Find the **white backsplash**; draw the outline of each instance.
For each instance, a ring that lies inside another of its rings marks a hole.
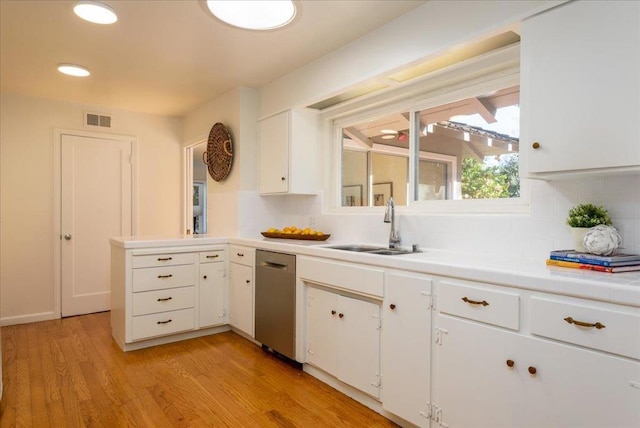
[[[420,247],[466,252],[483,252],[497,257],[543,259],[547,257],[550,250],[573,248],[570,230],[565,221],[569,208],[580,203],[593,203],[609,209],[614,225],[622,235],[624,252],[640,253],[640,175],[626,175],[551,182],[535,181],[531,182],[531,213],[503,215],[451,214],[397,214],[396,219],[404,247],[417,243]],[[388,242],[389,224],[384,224],[382,214],[321,214],[321,196],[261,196],[254,192],[241,192],[239,199],[239,214],[238,235],[244,237],[260,237],[259,232],[269,227],[281,227],[288,225],[309,226],[312,217],[316,228],[333,235],[331,240],[384,244]]]

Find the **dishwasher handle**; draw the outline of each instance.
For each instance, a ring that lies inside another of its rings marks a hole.
[[[279,263],[267,261],[261,261],[260,263],[260,267],[282,270],[288,270],[289,266],[286,264]]]

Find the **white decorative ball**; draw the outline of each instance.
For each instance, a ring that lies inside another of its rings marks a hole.
[[[605,225],[598,225],[589,229],[586,233],[583,240],[584,247],[589,253],[601,255],[610,255],[621,245],[622,241],[621,236],[614,227]]]

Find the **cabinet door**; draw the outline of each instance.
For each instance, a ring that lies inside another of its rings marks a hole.
[[[259,187],[260,193],[286,193],[289,188],[289,141],[290,137],[289,132],[290,115],[288,111],[267,118],[259,122]]]
[[[225,276],[224,263],[204,263],[200,265],[199,292],[199,328],[223,324],[227,322],[226,318],[225,303]]]
[[[523,344],[523,339],[519,335],[478,323],[440,315],[437,320],[438,340],[434,347],[434,363],[433,412],[442,412],[432,416],[452,427],[498,427],[511,428],[521,426],[520,421],[519,407],[524,396],[523,390],[525,382],[520,373],[520,366],[524,363],[518,354]],[[513,361],[513,366],[509,367],[509,361]]]
[[[530,173],[539,173],[609,167],[640,166],[640,127],[637,120],[640,114],[640,7],[638,1],[578,1],[568,3],[527,20],[522,25],[522,133],[523,151],[527,152]],[[537,150],[532,147],[534,140],[541,145]]]
[[[526,380],[526,394],[523,399],[518,427],[586,427],[640,427],[640,363],[633,361],[575,347],[543,340],[528,338],[526,342],[526,352],[521,369]],[[536,374],[532,375],[528,373],[528,367],[536,368]]]
[[[254,333],[253,310],[253,267],[242,265],[235,263],[230,263],[229,282],[230,286],[229,291],[229,324],[253,337]]]
[[[334,293],[312,287],[307,287],[307,329],[306,333],[307,353],[307,362],[337,377],[338,375],[337,367],[338,349],[337,331],[338,309],[338,295]]]
[[[338,378],[344,382],[378,399],[380,388],[380,305],[344,296],[339,296],[338,323]]]
[[[384,409],[399,416],[408,421],[419,426],[429,426],[428,407],[430,400],[430,374],[431,358],[430,354],[431,326],[431,310],[430,306],[432,282],[428,277],[405,274],[387,274],[385,282],[385,297],[382,315],[382,372],[384,381],[382,403]]]

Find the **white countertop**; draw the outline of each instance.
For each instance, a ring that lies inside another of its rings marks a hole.
[[[500,259],[479,254],[466,254],[435,249],[421,248],[423,252],[392,256],[376,255],[325,248],[330,245],[351,244],[364,244],[354,243],[268,239],[229,238],[206,235],[186,235],[166,237],[120,237],[111,239],[111,244],[126,249],[149,248],[178,246],[224,244],[228,243],[247,246],[269,250],[357,263],[474,281],[478,281],[514,287],[640,307],[640,272],[610,273],[546,266],[544,260]]]
[[[199,245],[206,245],[225,244],[229,242],[229,238],[209,235],[199,235],[151,236],[140,236],[114,237],[110,239],[111,245],[126,249],[154,248],[163,247],[175,247]]]

